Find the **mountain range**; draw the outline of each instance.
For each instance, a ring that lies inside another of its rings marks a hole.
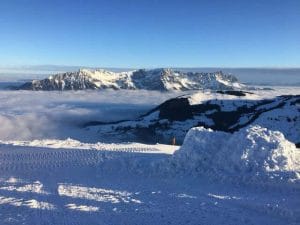
[[[148,70],[142,69],[125,72],[114,72],[101,69],[95,70],[85,69],[81,69],[75,72],[69,72],[52,75],[45,79],[39,80],[33,80],[22,85],[17,89],[28,90],[44,90],[48,91],[55,90],[76,90],[95,89],[93,90],[102,89],[129,89],[136,90],[136,89],[165,91],[178,90],[182,91],[189,90],[207,89],[220,90],[233,90],[245,88],[245,85],[241,84],[235,76],[223,73],[222,71],[208,73],[198,72],[185,72],[161,68],[163,69],[154,69]]]

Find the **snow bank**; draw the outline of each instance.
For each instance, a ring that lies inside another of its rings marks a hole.
[[[276,131],[272,131],[256,125],[241,130],[232,134],[212,130],[201,127],[197,127],[190,130],[186,136],[182,147],[174,155],[172,162],[178,172],[199,173],[204,173],[210,176],[214,176],[218,178],[229,179],[239,182],[300,182],[300,151],[296,149],[294,144],[286,140],[282,133]]]

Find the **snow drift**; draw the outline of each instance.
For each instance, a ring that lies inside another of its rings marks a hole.
[[[198,173],[205,174],[219,178],[234,180],[238,182],[291,182],[299,182],[300,178],[300,152],[296,148],[294,144],[285,139],[284,135],[278,131],[272,131],[257,125],[245,128],[232,134],[219,131],[215,131],[201,127],[192,128],[188,133],[180,150],[176,151],[172,160],[172,164],[176,166],[176,171],[187,173]]]

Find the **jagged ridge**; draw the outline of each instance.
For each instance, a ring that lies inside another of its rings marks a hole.
[[[22,85],[19,89],[32,90],[73,90],[96,89],[139,89],[164,91],[173,90],[193,90],[202,89],[229,90],[240,89],[246,86],[239,83],[236,77],[222,73],[221,71],[212,73],[186,72],[175,71],[171,69],[157,69],[147,70],[143,69],[132,71],[115,73],[110,71],[100,69],[96,70],[80,69],[79,71],[62,73],[54,75],[42,80],[33,80]]]

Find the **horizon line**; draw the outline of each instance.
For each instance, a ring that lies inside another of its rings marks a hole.
[[[0,69],[9,69],[7,70],[14,69],[18,70],[23,69],[33,69],[48,70],[52,68],[50,67],[54,67],[51,69],[60,68],[74,68],[82,69],[80,68],[95,69],[150,69],[161,68],[182,69],[214,69],[218,68],[225,69],[300,69],[300,65],[298,66],[164,66],[160,65],[154,66],[139,66],[135,67],[111,66],[96,66],[74,65],[52,64],[27,64],[29,65],[23,64],[24,65],[19,64],[21,65],[0,65]]]

